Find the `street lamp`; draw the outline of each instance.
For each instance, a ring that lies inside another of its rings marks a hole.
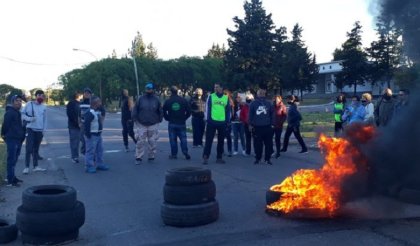
[[[95,61],[98,61],[98,57],[91,52],[86,50],[75,48],[73,48],[73,51],[78,51],[86,53],[90,55],[95,58]],[[102,84],[101,79],[100,77],[99,84],[99,91],[100,97],[102,100]]]
[[[132,56],[134,68],[136,82],[137,96],[137,100],[139,97],[139,87],[138,74],[136,62],[135,57],[134,51],[135,45],[135,41],[132,41]]]

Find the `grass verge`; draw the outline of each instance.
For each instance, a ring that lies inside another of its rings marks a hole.
[[[321,133],[323,133],[329,136],[332,136],[334,131],[334,121],[333,114],[330,112],[310,112],[306,113],[302,113],[301,131],[303,136],[306,137],[316,137]]]

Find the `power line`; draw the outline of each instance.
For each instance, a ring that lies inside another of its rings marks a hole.
[[[27,65],[44,66],[67,66],[82,65],[87,63],[81,63],[63,64],[45,63],[30,62],[26,61],[22,61],[11,58],[10,57],[0,56],[1,59],[7,60],[13,62]]]

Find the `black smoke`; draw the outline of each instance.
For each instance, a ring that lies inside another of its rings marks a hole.
[[[420,0],[373,0],[371,3],[371,9],[373,13],[378,13],[378,19],[382,19],[384,21],[395,24],[396,27],[402,29],[403,33],[402,32],[404,46],[406,54],[414,61],[419,64],[420,60],[420,47],[419,43],[420,39]]]

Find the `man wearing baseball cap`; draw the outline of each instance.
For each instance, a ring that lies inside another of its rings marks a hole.
[[[135,124],[136,128],[135,136],[137,141],[136,146],[136,165],[140,165],[145,152],[146,145],[149,149],[148,156],[148,160],[153,161],[157,152],[158,128],[159,123],[162,122],[163,116],[163,112],[161,103],[158,97],[154,95],[154,86],[152,82],[148,82],[145,87],[146,93],[138,99],[133,109],[132,114],[132,118]]]

